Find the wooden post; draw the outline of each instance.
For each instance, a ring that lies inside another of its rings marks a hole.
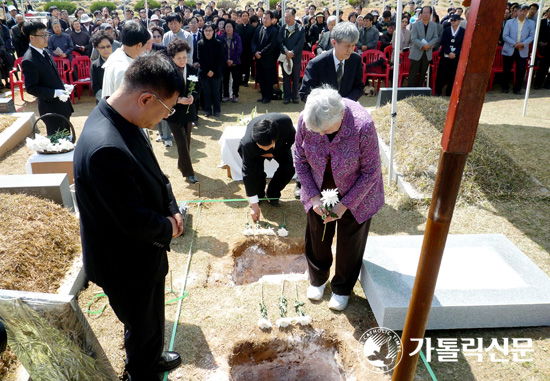
[[[418,344],[410,339],[423,339],[445,245],[463,172],[468,154],[472,149],[484,100],[491,69],[494,59],[506,2],[501,0],[473,0],[468,17],[468,22],[460,56],[455,82],[442,138],[442,150],[420,257],[409,307],[402,336],[402,359],[394,371],[392,381],[413,380],[419,353],[414,356],[409,356],[416,348]]]

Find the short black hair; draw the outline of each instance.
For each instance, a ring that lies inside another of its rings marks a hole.
[[[270,10],[267,11],[266,12],[265,10],[264,15],[269,15],[269,16],[271,20],[274,16],[274,13]]]
[[[396,23],[394,21],[390,21],[388,24],[388,28],[392,27],[396,27]]]
[[[278,124],[274,121],[270,119],[261,119],[254,124],[252,130],[252,140],[258,144],[262,146],[268,146],[278,139],[279,135],[279,131]]]
[[[157,31],[162,37],[164,34],[164,29],[160,27],[156,26],[154,26],[150,27],[151,33],[155,32],[153,31]]]
[[[129,21],[124,24],[121,35],[121,41],[123,45],[131,47],[141,43],[144,45],[150,40],[151,36],[149,32],[141,22]]]
[[[37,31],[47,29],[47,27],[44,23],[37,21],[26,21],[23,25],[23,31],[24,35],[30,38],[30,36],[36,34]]]
[[[228,20],[226,20],[224,25],[224,29],[226,25],[231,24],[234,30],[236,26],[236,25],[234,21],[230,19]]]
[[[102,40],[107,39],[108,39],[111,44],[113,43],[113,39],[109,33],[105,30],[100,30],[93,34],[91,38],[91,42],[94,48],[98,48],[97,47]]]
[[[251,17],[250,15],[249,21],[252,25],[252,23],[259,22],[259,19],[257,15],[252,15]]]
[[[179,14],[179,13],[172,12],[166,16],[166,22],[168,23],[172,21],[176,20],[181,23],[182,21],[181,17]]]
[[[372,22],[374,21],[374,16],[370,13],[369,13],[363,17],[365,18],[363,19],[366,19]]]
[[[533,3],[529,5],[529,8],[534,7],[532,6],[536,7],[537,11],[539,8],[539,4],[537,3]]]
[[[391,17],[391,12],[389,11],[384,11],[382,14],[382,18],[386,18]]]
[[[177,53],[185,51],[187,53],[189,53],[191,49],[190,45],[185,40],[178,38],[176,38],[169,43],[167,47],[167,55],[173,58]]]
[[[180,71],[171,58],[159,52],[148,52],[135,58],[125,73],[123,82],[123,86],[130,91],[149,91],[164,99],[170,98],[180,91],[183,86],[183,78]]]
[[[290,8],[286,8],[285,11],[285,12],[290,11],[292,12],[292,16],[295,16],[296,14],[296,10],[294,8],[288,7]]]
[[[423,11],[423,10],[427,8],[429,9],[431,15],[433,12],[432,7],[430,6],[425,6],[423,7],[422,8],[422,13]]]

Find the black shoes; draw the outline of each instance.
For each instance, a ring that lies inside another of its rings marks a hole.
[[[270,99],[266,98],[265,97],[262,101],[263,104],[267,104],[270,103]]]
[[[260,98],[256,101],[262,103],[264,100],[263,96],[262,98]]]
[[[271,206],[276,207],[281,207],[280,200],[278,199],[271,199],[270,201],[269,199],[269,204],[270,202]]]
[[[154,367],[153,371],[160,373],[169,371],[174,369],[180,365],[182,361],[180,355],[176,352],[168,351],[164,351],[161,356],[158,362]]]
[[[195,184],[199,182],[198,178],[197,177],[193,175],[194,176],[188,176],[187,179],[190,183]]]
[[[292,103],[295,104],[299,104],[299,100],[297,99],[292,99]]]
[[[288,99],[284,99],[283,104],[285,104],[285,105],[290,103],[290,100]]]

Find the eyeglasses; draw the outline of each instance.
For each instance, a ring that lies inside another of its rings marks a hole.
[[[148,93],[150,94],[156,98],[168,111],[169,112],[169,116],[172,116],[176,111],[176,109],[174,108],[169,108],[158,96],[153,93]]]
[[[37,37],[44,38],[48,37],[48,34],[39,34],[41,35],[37,34],[33,34],[35,35],[31,35]]]
[[[112,48],[112,45],[108,45],[102,46],[98,45],[97,48],[97,49],[104,50]]]

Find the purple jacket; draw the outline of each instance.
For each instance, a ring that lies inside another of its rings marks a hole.
[[[338,188],[340,201],[349,209],[359,224],[372,217],[384,204],[384,189],[381,169],[377,134],[372,119],[366,110],[358,103],[344,98],[346,108],[341,128],[331,143],[327,136],[307,130],[301,114],[298,123],[295,144],[295,153],[294,157],[296,172],[301,183],[301,200],[307,213],[312,206],[310,199],[320,193],[327,160],[326,158],[330,153],[334,180]]]
[[[223,50],[223,58],[225,62],[230,59],[232,60],[234,65],[237,65],[241,63],[242,45],[240,36],[234,32],[233,34],[230,46],[228,48],[227,37],[226,33],[218,39],[222,42]],[[228,65],[224,62],[223,67]]]

